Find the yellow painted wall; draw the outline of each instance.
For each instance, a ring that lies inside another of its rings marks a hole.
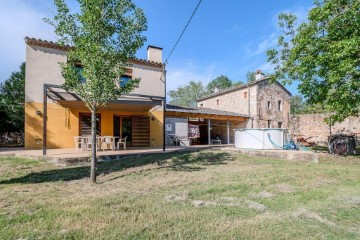
[[[79,113],[89,113],[88,109],[66,109],[54,103],[48,103],[47,114],[47,148],[74,148],[74,136],[79,136]],[[137,115],[145,115],[150,117],[150,142],[151,146],[158,147],[162,147],[163,131],[163,114],[162,107],[152,110],[149,112],[124,112],[117,110],[102,109],[97,113],[101,113],[101,136],[113,136],[113,115],[115,114],[124,116]],[[25,149],[41,149],[42,145],[43,109],[43,103],[25,103]],[[36,115],[36,111],[41,111],[40,115]]]

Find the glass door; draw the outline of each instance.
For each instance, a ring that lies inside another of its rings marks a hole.
[[[132,118],[130,117],[121,117],[121,138],[123,138],[127,137],[127,146],[131,146],[132,140]]]

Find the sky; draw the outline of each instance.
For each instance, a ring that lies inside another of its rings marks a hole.
[[[168,60],[167,67],[167,89],[172,90],[187,84],[190,80],[201,81],[205,84],[221,75],[225,75],[235,82],[246,81],[246,72],[260,69],[264,72],[272,72],[272,67],[266,60],[266,50],[276,47],[279,31],[277,25],[277,16],[282,12],[292,12],[298,16],[299,21],[305,21],[309,10],[313,5],[313,0],[247,0],[225,0],[221,1],[209,0],[202,0],[196,13],[176,48]],[[0,48],[1,65],[0,70],[0,82],[5,80],[10,76],[11,72],[16,71],[25,58],[25,46],[24,37],[26,36],[55,41],[57,39],[52,27],[42,21],[45,16],[51,18],[56,10],[51,0],[0,0],[0,27],[2,34]],[[181,1],[167,0],[134,0],[137,6],[143,9],[148,21],[148,30],[143,34],[147,37],[147,41],[137,54],[138,58],[146,59],[147,55],[146,50],[148,44],[163,48],[163,61],[167,58],[171,50],[190,17],[199,0],[185,0]],[[297,89],[297,83],[285,87],[294,95],[298,94]],[[71,9],[76,9],[75,0],[66,0]]]

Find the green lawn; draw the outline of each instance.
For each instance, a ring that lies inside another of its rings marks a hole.
[[[91,184],[88,178],[90,167],[58,167],[49,163],[17,158],[0,158],[0,239],[175,239],[360,239],[360,157],[352,157],[333,159],[321,159],[320,163],[300,163],[246,156],[240,154],[221,151],[209,150],[195,153],[178,153],[151,155],[144,157],[133,157],[114,162],[99,163],[98,184]]]

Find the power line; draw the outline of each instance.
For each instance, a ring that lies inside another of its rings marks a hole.
[[[188,26],[195,14],[202,0],[199,0],[199,1],[191,16],[188,21],[182,32],[176,42],[168,56],[165,61],[166,64],[168,60],[172,54],[177,45],[182,37]]]

